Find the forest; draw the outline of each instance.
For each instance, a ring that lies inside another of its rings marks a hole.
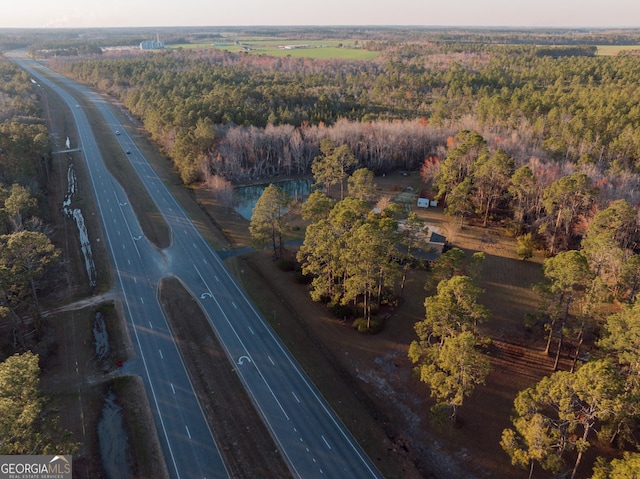
[[[29,76],[9,61],[0,56],[0,418],[0,454],[53,454],[62,445],[72,452],[78,449],[59,424],[59,419],[47,409],[47,399],[41,392],[39,355],[30,350],[46,336],[41,316],[40,296],[51,290],[50,275],[61,254],[51,241],[52,227],[47,222],[47,181],[51,149],[48,132],[42,120],[40,104]]]
[[[462,132],[474,131],[489,155],[502,150],[510,159],[485,206],[457,204],[458,214],[481,217],[483,222],[513,220],[516,232],[549,232],[541,225],[558,211],[542,200],[557,180],[583,174],[592,194],[568,222],[563,220],[564,234],[545,241],[550,252],[576,243],[584,232],[580,215],[606,208],[612,201],[623,199],[635,207],[640,203],[639,179],[640,157],[640,58],[630,50],[614,56],[597,56],[595,46],[537,46],[519,43],[517,34],[510,44],[415,41],[410,42],[378,41],[382,54],[374,61],[315,60],[238,54],[212,49],[119,53],[84,59],[58,58],[51,63],[65,73],[119,98],[163,147],[188,185],[218,176],[230,181],[310,174],[313,159],[320,154],[320,142],[326,137],[338,145],[347,144],[359,163],[377,174],[422,168],[426,188],[442,199],[462,193],[471,200],[484,191],[480,183],[490,181],[491,162],[483,167],[486,178],[472,181],[471,174],[474,153],[457,152],[465,161],[446,159],[448,148]],[[432,184],[443,168],[455,177]],[[532,183],[528,198],[522,198],[525,175]],[[376,42],[370,40],[362,43],[366,49]]]

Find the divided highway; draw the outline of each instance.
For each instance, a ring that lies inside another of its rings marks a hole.
[[[196,397],[156,297],[158,281],[164,276],[173,275],[179,278],[201,304],[212,326],[276,442],[293,475],[302,478],[378,478],[382,476],[254,306],[137,148],[104,99],[87,89],[46,69],[36,62],[14,55],[13,59],[39,82],[53,88],[71,108],[77,125],[82,151],[88,166],[123,300],[140,360],[140,373],[145,381],[169,473],[176,478],[215,478],[229,475]],[[119,142],[172,231],[171,248],[159,251],[145,239],[128,201],[126,194],[108,172],[100,155],[90,125],[70,91],[83,95],[96,105]]]

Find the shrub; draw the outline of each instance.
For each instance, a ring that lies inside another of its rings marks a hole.
[[[299,284],[310,284],[313,279],[313,275],[307,275],[303,274],[301,270],[296,270],[294,273],[294,281]]]
[[[281,270],[287,272],[294,271],[295,269],[295,263],[293,260],[286,258],[279,258],[276,262],[277,267]]]
[[[353,312],[350,307],[345,305],[336,304],[329,307],[329,309],[334,316],[335,317],[342,320],[349,319],[353,317]]]
[[[535,245],[531,233],[527,233],[517,238],[516,253],[522,260],[530,259],[533,255]]]
[[[362,333],[366,333],[375,334],[381,331],[383,327],[383,323],[382,320],[376,317],[372,317],[369,325],[369,329],[367,329],[367,322],[365,318],[361,317],[355,319],[352,325],[358,332]]]

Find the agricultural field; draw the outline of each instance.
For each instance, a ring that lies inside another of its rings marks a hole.
[[[370,51],[359,48],[357,40],[308,40],[273,38],[249,37],[225,40],[217,42],[195,43],[186,43],[169,46],[173,49],[179,48],[192,49],[214,48],[232,52],[245,52],[260,55],[300,57],[318,59],[325,58],[331,58],[361,60],[370,60],[376,58],[379,54],[378,52]]]
[[[640,45],[601,45],[597,47],[597,56],[613,56],[617,55],[622,52],[634,52],[640,49]]]

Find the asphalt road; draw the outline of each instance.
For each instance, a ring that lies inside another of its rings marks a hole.
[[[157,285],[162,276],[173,275],[179,278],[201,305],[294,476],[304,478],[376,478],[383,477],[254,306],[137,148],[104,99],[69,80],[47,71],[55,83],[43,75],[42,67],[29,59],[14,59],[40,82],[53,88],[72,109],[77,126],[82,150],[87,163],[125,306],[140,358],[140,373],[145,380],[169,471],[175,478],[198,478],[227,477],[228,473],[203,413],[197,401],[183,364],[156,297]],[[159,252],[144,237],[124,192],[106,170],[85,115],[69,91],[84,95],[98,107],[119,142],[172,231],[172,246]]]

